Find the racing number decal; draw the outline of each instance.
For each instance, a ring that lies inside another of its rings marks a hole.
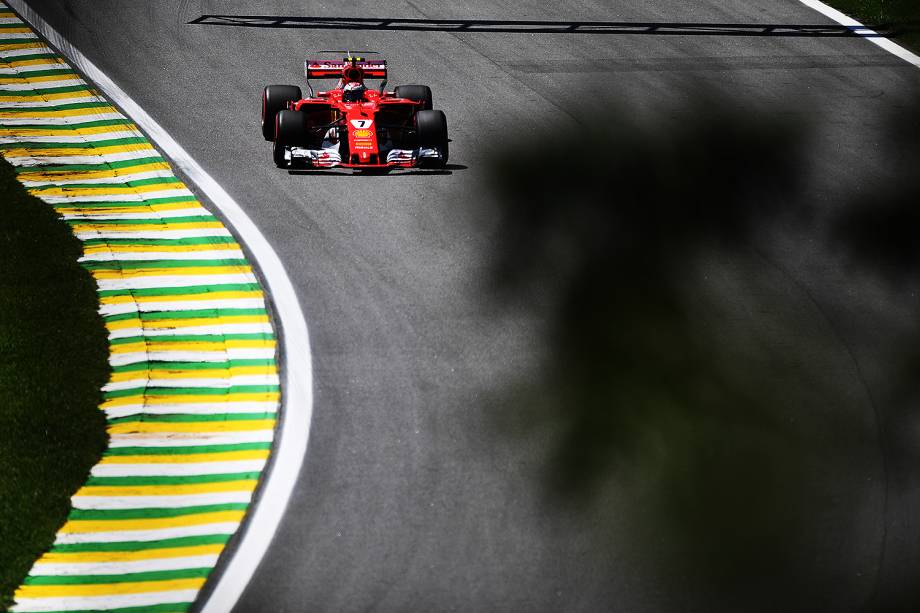
[[[356,120],[350,120],[353,126],[358,129],[364,129],[368,128],[373,124],[373,120],[367,119],[358,119]]]

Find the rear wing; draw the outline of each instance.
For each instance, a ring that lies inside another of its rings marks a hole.
[[[381,91],[385,86],[387,79],[387,65],[386,60],[367,60],[357,57],[352,57],[341,60],[305,60],[305,76],[312,95],[313,89],[309,82],[312,79],[340,79],[345,83],[356,81],[361,82],[365,79],[382,79]]]

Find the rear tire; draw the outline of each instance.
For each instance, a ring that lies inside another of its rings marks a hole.
[[[276,165],[280,168],[288,167],[288,163],[284,156],[286,148],[294,146],[303,146],[307,144],[308,135],[307,118],[304,113],[282,109],[275,117],[275,131],[273,150],[273,159]]]
[[[416,113],[416,131],[419,147],[424,148],[434,148],[439,150],[442,156],[441,160],[425,160],[425,165],[440,168],[446,166],[449,155],[449,142],[446,117],[442,110],[421,110]]]
[[[296,86],[284,85],[271,85],[264,88],[262,98],[261,125],[263,137],[268,141],[273,141],[275,134],[275,122],[276,116],[279,112],[288,108],[288,103],[297,101],[302,99],[302,93],[300,88]]]
[[[402,85],[397,86],[394,93],[397,98],[403,98],[423,103],[421,110],[430,110],[433,108],[432,99],[432,94],[431,90],[428,86],[420,85]]]

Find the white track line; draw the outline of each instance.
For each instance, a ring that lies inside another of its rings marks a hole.
[[[798,0],[803,4],[817,11],[838,23],[851,29],[854,34],[867,40],[896,56],[919,68],[920,68],[920,57],[890,40],[883,37],[879,34],[858,21],[818,0]]]
[[[312,361],[307,325],[295,291],[276,252],[241,207],[158,123],[106,75],[48,24],[22,0],[7,0],[8,4],[41,34],[132,119],[211,201],[245,243],[261,271],[273,300],[280,324],[284,375],[283,410],[278,437],[272,452],[272,462],[258,499],[253,501],[239,544],[200,611],[204,613],[223,613],[232,609],[250,580],[271,542],[286,509],[306,453],[312,417]]]

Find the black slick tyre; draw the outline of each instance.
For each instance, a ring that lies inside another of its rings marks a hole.
[[[288,163],[284,156],[287,148],[295,146],[303,146],[307,144],[308,135],[307,124],[307,119],[304,113],[287,110],[282,110],[275,115],[273,159],[278,168],[288,167]]]
[[[398,98],[403,98],[423,103],[421,110],[430,110],[433,108],[432,99],[432,94],[431,90],[428,86],[420,85],[403,85],[395,87],[395,96]]]
[[[300,88],[296,86],[286,85],[271,85],[264,88],[262,98],[261,126],[263,137],[268,141],[273,141],[275,134],[275,120],[276,116],[279,112],[288,108],[288,103],[302,99],[302,93]]]
[[[417,138],[420,149],[431,148],[438,149],[442,156],[440,160],[424,160],[424,166],[443,168],[447,163],[449,155],[449,142],[446,117],[442,110],[422,110],[417,112],[415,117]]]

